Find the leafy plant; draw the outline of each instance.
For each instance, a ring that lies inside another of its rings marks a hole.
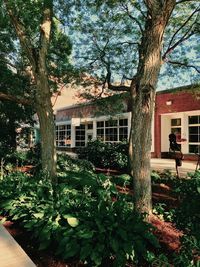
[[[25,228],[33,234],[33,237],[37,239],[39,244],[39,249],[53,248],[55,253],[65,259],[74,258],[87,262],[89,266],[106,266],[108,262],[112,261],[117,266],[124,266],[127,260],[134,262],[146,261],[148,252],[151,247],[158,247],[158,243],[152,232],[152,227],[137,214],[133,212],[133,204],[127,200],[126,196],[117,192],[115,187],[108,177],[88,172],[71,172],[65,174],[56,188],[53,188],[51,184],[42,174],[34,177],[18,173],[13,173],[5,177],[0,182],[0,206],[5,213],[23,224]]]
[[[104,143],[99,140],[94,140],[96,141],[90,141],[87,146],[87,147],[80,149],[78,152],[80,158],[84,158],[92,162],[95,166],[95,167],[106,168],[127,171],[128,165],[128,144],[122,142],[117,144],[109,143]]]

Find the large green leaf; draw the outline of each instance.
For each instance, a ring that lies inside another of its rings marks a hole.
[[[78,226],[79,222],[79,220],[75,217],[69,214],[64,215],[62,216],[67,220],[68,224],[72,227],[74,227]]]

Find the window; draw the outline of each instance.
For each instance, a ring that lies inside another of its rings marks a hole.
[[[189,136],[189,153],[194,153],[198,152],[198,151],[200,144],[200,116],[196,115],[198,116],[189,116],[188,118],[189,130],[188,128]]]
[[[101,121],[97,121],[97,138],[103,141],[104,142],[116,142],[123,141],[128,139],[128,119],[120,119],[118,120],[111,120]]]
[[[93,122],[91,122],[87,124],[87,128],[88,130],[92,130],[93,128]]]
[[[171,119],[171,126],[173,127],[176,126],[174,127],[178,126],[181,126],[181,118],[177,118],[175,119]]]
[[[81,124],[81,125],[76,127],[76,137],[75,146],[77,147],[81,147],[85,146],[85,125]]]
[[[181,131],[181,118],[174,118],[176,119],[171,119],[171,133],[174,133],[176,136],[176,141],[179,142],[181,141],[182,132]],[[178,144],[179,149],[181,150],[181,144]]]
[[[71,143],[71,125],[57,125],[56,128],[56,146],[59,147],[70,147]]]

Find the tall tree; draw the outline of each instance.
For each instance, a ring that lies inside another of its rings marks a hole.
[[[77,63],[85,65],[85,70],[98,80],[102,90],[126,91],[130,92],[130,96],[132,111],[132,121],[129,144],[129,153],[131,173],[133,177],[134,185],[135,206],[138,211],[143,212],[151,213],[151,188],[150,167],[151,145],[151,127],[157,83],[159,78],[161,67],[166,63],[170,63],[175,66],[188,67],[199,73],[197,62],[189,62],[183,55],[187,56],[186,49],[193,46],[193,53],[195,53],[196,39],[199,33],[199,6],[197,1],[173,0],[165,0],[123,1],[119,0],[95,1],[79,1],[75,12],[77,16],[75,29],[83,33],[80,37],[76,54]],[[176,56],[176,60],[173,60],[173,56]]]
[[[12,41],[17,48],[14,54],[7,54],[5,57],[9,64],[17,61],[20,56],[21,67],[26,74],[29,74],[31,102],[34,106],[39,119],[41,137],[42,165],[43,170],[47,173],[52,180],[54,180],[56,176],[56,157],[55,140],[54,119],[51,101],[52,92],[57,89],[59,83],[64,83],[68,78],[68,71],[70,68],[68,57],[71,50],[71,45],[69,39],[58,26],[58,22],[55,17],[56,9],[53,0],[25,1],[15,0],[3,0],[1,4],[1,12],[5,21],[7,21],[13,34],[12,37]],[[0,94],[1,98],[15,100],[12,94],[8,96]],[[18,66],[14,66],[14,71],[18,70]],[[23,99],[23,103],[26,104],[26,99]],[[13,56],[11,60],[9,56]],[[20,102],[20,99],[15,99]]]

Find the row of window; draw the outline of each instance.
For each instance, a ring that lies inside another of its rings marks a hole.
[[[115,120],[106,120],[97,121],[97,138],[105,142],[116,142],[123,141],[128,139],[128,119],[117,119]],[[195,153],[200,145],[200,116],[188,116],[188,131],[189,153]],[[71,147],[71,125],[57,125],[56,128],[56,145],[59,147]],[[86,138],[89,139],[92,137],[87,136],[87,130],[91,131],[93,128],[93,123],[91,122],[87,124],[82,124],[75,128],[75,147],[82,147],[86,145]],[[181,118],[171,119],[171,132],[176,134],[177,138],[177,141],[181,141],[178,139],[182,137],[181,128]]]
[[[125,140],[129,139],[128,138],[128,119],[119,119],[117,120],[97,121],[97,138],[105,142],[117,142]],[[59,147],[70,147],[71,145],[71,125],[59,125],[57,126],[56,127],[56,145]],[[85,124],[81,124],[81,125],[76,127],[75,130],[75,146],[77,147],[81,147],[85,146],[86,142],[86,131],[89,130],[93,130],[93,123],[89,123]],[[91,139],[91,132],[87,137],[87,139]]]

